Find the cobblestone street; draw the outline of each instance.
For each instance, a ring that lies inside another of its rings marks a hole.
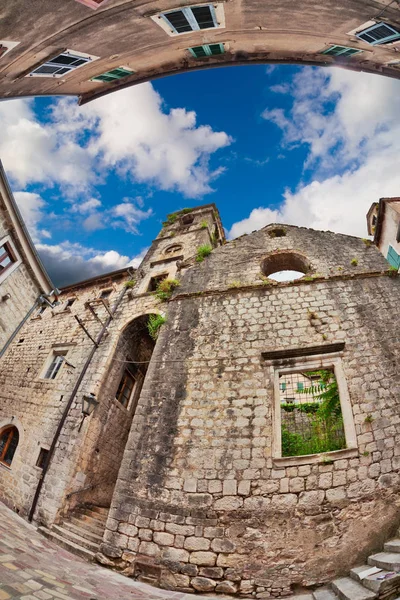
[[[160,590],[139,582],[134,581],[100,566],[86,562],[51,542],[38,533],[33,525],[27,523],[12,511],[0,503],[0,600],[5,600],[18,598],[22,600],[169,600],[193,600],[193,595]]]

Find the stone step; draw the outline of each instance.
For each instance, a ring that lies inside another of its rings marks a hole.
[[[396,538],[391,540],[384,544],[384,548],[385,552],[394,553],[400,553],[400,538]]]
[[[102,526],[105,526],[105,524],[107,520],[107,516],[104,516],[98,513],[94,512],[87,508],[82,508],[73,514],[79,518],[90,519],[91,519]]]
[[[304,593],[306,594],[298,594],[294,596],[289,596],[290,600],[314,600],[313,595],[308,593]]]
[[[376,567],[372,567],[369,565],[362,565],[362,566],[354,568],[350,571],[351,578],[361,583],[365,587],[373,591],[379,595],[399,585],[400,581],[400,574],[393,571],[389,571]]]
[[[107,518],[110,508],[110,507],[91,506],[88,506],[89,509],[94,512],[105,515]]]
[[[400,553],[385,552],[381,552],[371,556],[368,559],[368,564],[370,565],[379,567],[388,571],[400,571]]]
[[[80,534],[74,533],[62,526],[54,525],[51,527],[51,531],[74,543],[95,553],[99,551],[101,545],[87,539],[84,530],[81,530]]]
[[[377,597],[376,593],[372,591],[367,589],[362,585],[349,577],[344,577],[334,580],[331,585],[334,591],[341,600],[372,600]]]
[[[93,523],[88,520],[84,520],[73,516],[69,519],[70,522],[80,528],[82,528],[97,535],[102,536],[104,532],[104,528],[99,525]]]
[[[44,527],[39,527],[38,530],[41,534],[50,539],[56,543],[72,553],[88,560],[93,561],[95,557],[95,553],[72,542],[66,539],[54,532]]]
[[[102,535],[100,535],[93,533],[87,529],[83,529],[79,526],[74,524],[69,521],[64,521],[61,526],[65,529],[70,531],[78,535],[83,535],[89,540],[99,545],[102,543]]]
[[[313,599],[316,600],[338,600],[338,597],[333,590],[327,587],[322,587],[313,592]]]

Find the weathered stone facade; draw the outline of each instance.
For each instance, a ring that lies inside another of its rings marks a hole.
[[[106,337],[97,350],[79,392],[94,392],[101,403],[79,432],[79,397],[72,408],[44,485],[36,518],[48,524],[79,502],[111,506],[99,561],[171,589],[265,597],[288,596],[295,591],[321,584],[342,573],[377,547],[399,524],[400,415],[399,338],[396,328],[399,283],[376,248],[357,238],[289,226],[271,226],[215,248],[210,256],[198,264],[192,258],[200,244],[224,238],[213,205],[193,210],[194,223],[183,224],[181,217],[164,228],[135,275],[136,286],[127,290]],[[66,395],[78,376],[65,367],[55,385],[36,378],[53,343],[74,344],[68,357],[78,374],[91,343],[71,315],[51,316],[51,312],[26,326],[29,345],[14,346],[6,356],[1,370],[2,414],[14,414],[16,386],[24,392],[18,403],[28,414],[19,416],[25,430],[25,483],[17,482],[19,472],[7,474],[15,492],[8,494],[2,470],[1,493],[19,509],[28,511],[36,469],[29,462],[42,438],[51,438]],[[345,418],[347,449],[326,454],[283,458],[278,453],[275,372],[306,360],[311,365],[335,364],[350,403]],[[138,317],[164,311],[168,320],[162,327],[149,363],[150,347],[133,341],[129,348],[130,360],[148,367],[135,411],[123,417],[114,400],[124,358],[121,333],[134,341]],[[88,297],[99,297],[99,282],[78,285],[72,311],[80,315],[93,335],[97,319],[84,307]],[[152,276],[166,272],[181,279],[169,303],[160,303],[147,289]],[[304,278],[288,283],[276,283],[267,278],[274,260],[279,267],[290,268],[290,259],[306,273]],[[102,287],[113,285],[117,296],[123,289],[128,273],[119,273]],[[181,245],[178,264],[165,251],[173,244]],[[98,474],[106,484],[66,498],[69,493],[99,482]],[[30,374],[21,373],[29,360]],[[72,289],[64,291],[63,299],[70,297]]]

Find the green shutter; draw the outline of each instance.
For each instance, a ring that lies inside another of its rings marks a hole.
[[[303,391],[304,387],[304,383],[302,382],[297,382],[297,391]]]
[[[389,246],[387,255],[387,259],[391,266],[392,266],[398,269],[400,268],[400,256],[394,249],[390,244]]]
[[[110,82],[116,81],[129,76],[135,72],[130,70],[119,67],[99,75],[92,78],[91,81]]]
[[[363,51],[355,48],[334,45],[329,48],[323,51],[322,54],[334,56],[350,56],[361,53]]]
[[[205,57],[219,55],[224,53],[224,46],[221,42],[217,44],[207,44],[200,46],[189,48],[188,49],[194,58],[203,58]]]

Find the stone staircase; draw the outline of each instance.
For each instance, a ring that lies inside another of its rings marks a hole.
[[[328,586],[319,588],[315,592],[291,596],[289,600],[371,600],[375,599],[382,600],[400,600],[400,530],[399,537],[388,542],[384,546],[384,551],[370,556],[367,564],[351,569],[350,576],[336,579]]]
[[[108,508],[93,506],[88,507],[84,506],[79,508],[72,513],[59,525],[52,525],[49,529],[45,527],[39,527],[38,531],[48,538],[71,552],[80,556],[88,560],[93,561],[96,553],[99,552],[109,510]]]

